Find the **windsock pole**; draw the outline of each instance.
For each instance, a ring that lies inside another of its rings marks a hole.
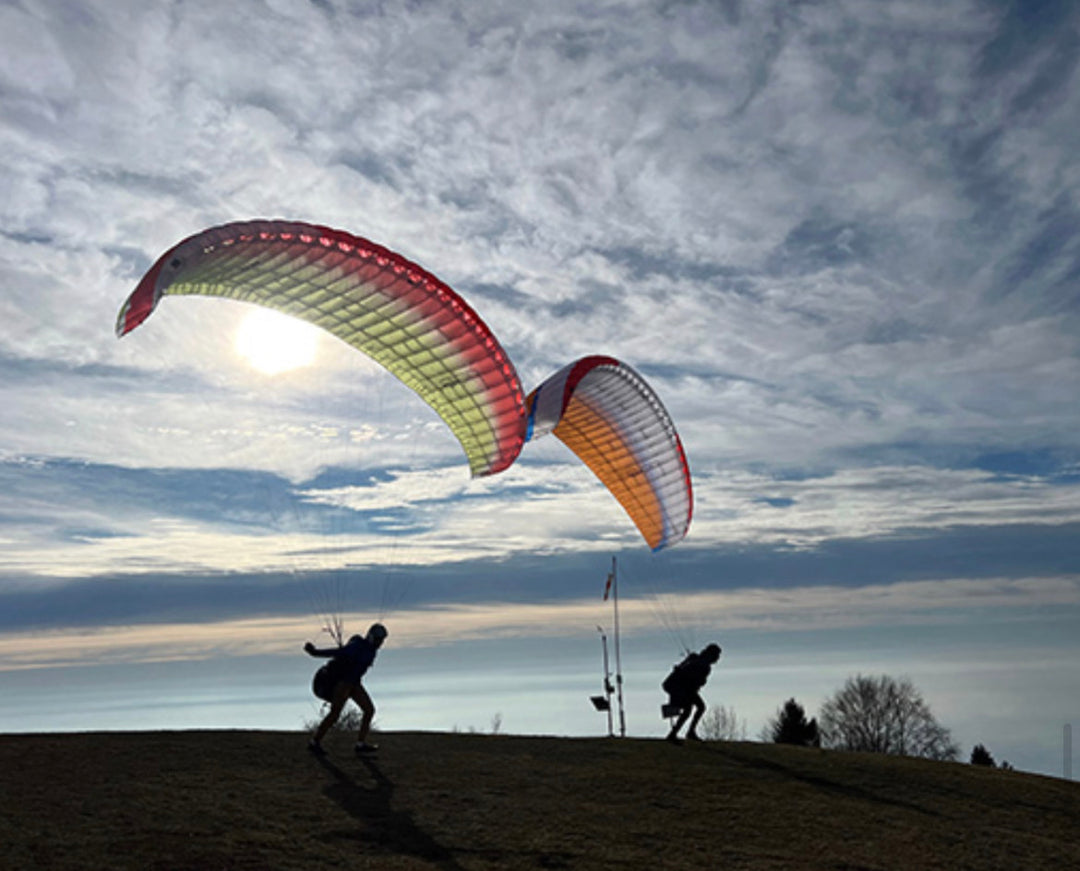
[[[603,669],[604,709],[607,715],[607,724],[608,738],[613,737],[613,718],[611,704],[611,697],[614,691],[613,687],[610,680],[611,676],[608,653],[607,636],[602,626],[596,626],[600,633],[603,651]]]

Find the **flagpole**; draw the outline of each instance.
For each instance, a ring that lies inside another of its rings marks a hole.
[[[617,695],[619,711],[620,737],[625,737],[626,732],[625,713],[623,693],[623,679],[621,667],[621,659],[619,625],[618,598],[618,588],[616,566],[616,557],[613,555],[611,572],[614,615],[614,637]]]

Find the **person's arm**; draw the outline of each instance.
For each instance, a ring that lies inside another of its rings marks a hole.
[[[316,657],[330,658],[338,654],[341,648],[336,647],[320,649],[315,647],[314,644],[309,641],[304,644],[304,651],[310,655]]]

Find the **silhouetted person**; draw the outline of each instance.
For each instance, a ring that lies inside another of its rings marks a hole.
[[[331,658],[330,669],[330,685],[323,696],[330,704],[329,711],[320,723],[308,746],[310,751],[318,755],[325,753],[321,743],[325,735],[337,721],[350,698],[359,706],[362,714],[355,751],[360,755],[375,752],[377,747],[366,742],[376,708],[362,683],[362,678],[373,663],[377,652],[388,635],[387,629],[379,622],[370,627],[366,636],[353,635],[345,645],[332,648],[318,649],[310,642],[305,643],[304,649],[310,656]]]
[[[682,743],[677,734],[693,712],[685,738],[692,740],[701,740],[696,732],[697,725],[707,707],[700,695],[700,691],[709,678],[712,666],[720,659],[721,647],[714,643],[704,648],[700,653],[691,653],[672,670],[671,674],[662,682],[662,687],[669,696],[669,709],[678,709],[679,713],[666,739],[673,743]]]

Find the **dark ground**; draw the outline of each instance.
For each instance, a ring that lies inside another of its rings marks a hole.
[[[678,748],[657,740],[575,739],[428,733],[384,733],[376,760],[354,759],[349,736],[334,735],[322,760],[306,753],[304,735],[280,732],[154,732],[0,736],[0,867],[7,869],[303,869],[489,869],[516,868],[628,869],[1003,869],[1080,869],[1080,783],[965,765],[747,743],[708,743]]]

